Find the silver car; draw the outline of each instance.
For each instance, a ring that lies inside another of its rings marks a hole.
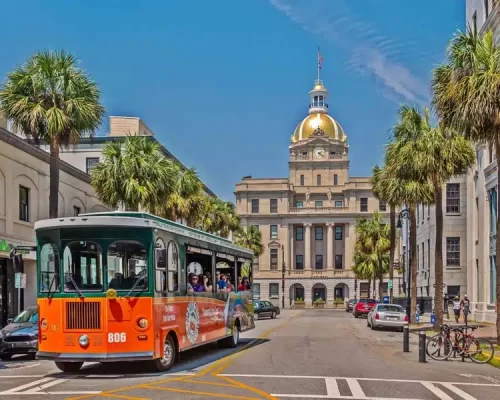
[[[400,305],[394,304],[378,304],[368,313],[367,320],[367,326],[372,329],[383,328],[395,328],[401,331],[403,330],[404,325],[408,324],[408,319],[404,309]]]

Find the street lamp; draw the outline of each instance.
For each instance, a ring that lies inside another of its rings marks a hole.
[[[409,322],[411,319],[411,274],[409,246],[410,242],[409,233],[409,223],[406,224],[407,228],[406,236],[407,242],[405,250],[406,254],[405,260],[406,259],[407,266],[406,270],[408,271],[407,284],[407,306],[406,310]],[[411,215],[409,209],[405,209],[400,212],[397,224],[397,228],[400,229],[402,228],[402,220],[409,220]]]
[[[284,245],[281,246],[282,252],[282,309],[286,308],[285,307],[285,264],[284,249]]]

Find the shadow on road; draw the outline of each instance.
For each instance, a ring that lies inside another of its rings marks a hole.
[[[260,345],[269,341],[269,339],[244,338],[240,340],[240,346],[235,349],[222,349],[215,343],[206,345],[190,350],[181,353],[180,360],[172,369],[167,372],[154,372],[151,367],[147,362],[131,362],[93,363],[85,364],[79,372],[75,374],[57,373],[49,375],[52,377],[70,379],[104,379],[121,379],[127,376],[137,377],[146,376],[160,376],[183,372],[191,372],[228,356],[253,347]]]

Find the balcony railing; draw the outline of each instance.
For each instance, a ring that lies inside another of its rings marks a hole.
[[[349,211],[349,207],[291,207],[290,209],[290,213],[297,214],[333,214],[346,213]]]
[[[296,161],[307,161],[312,159],[311,155],[309,154],[296,154],[292,156],[292,159]],[[342,160],[344,159],[344,155],[340,154],[329,154],[328,157],[329,160]]]
[[[328,104],[326,103],[319,102],[309,103],[309,108],[315,108],[317,107],[328,108]]]

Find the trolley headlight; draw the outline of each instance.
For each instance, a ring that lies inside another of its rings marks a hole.
[[[79,344],[83,347],[85,347],[89,345],[89,337],[86,335],[81,335],[79,338]]]
[[[146,329],[149,325],[149,321],[145,318],[140,318],[137,322],[138,326],[143,329]]]

